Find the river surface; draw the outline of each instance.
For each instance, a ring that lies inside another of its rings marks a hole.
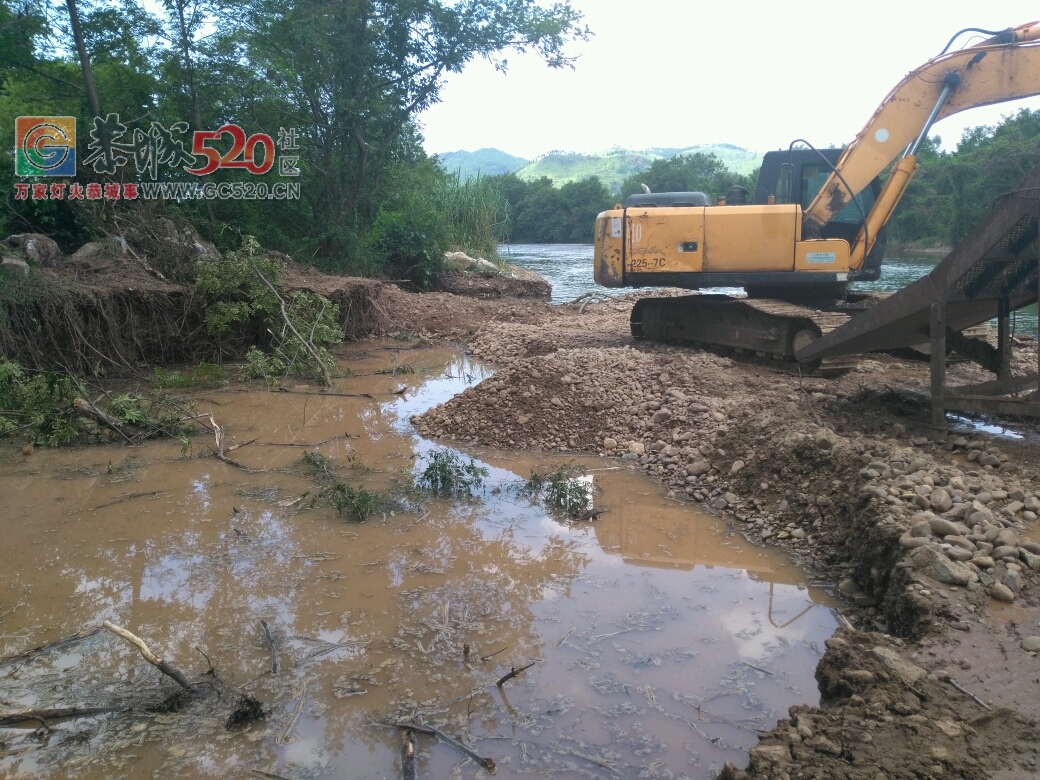
[[[3,543],[0,547],[0,660],[111,621],[139,635],[163,659],[202,683],[198,697],[175,712],[154,709],[175,687],[123,640],[103,631],[25,660],[0,661],[0,715],[32,708],[131,705],[130,711],[0,730],[0,777],[247,778],[255,770],[286,778],[400,778],[401,736],[374,721],[419,716],[495,760],[499,777],[709,778],[727,760],[743,765],[748,747],[794,704],[819,701],[813,674],[825,640],[836,628],[833,601],[780,552],[751,546],[723,521],[671,500],[641,473],[600,457],[581,460],[602,490],[594,501],[607,511],[593,522],[570,522],[515,489],[531,472],[567,462],[535,454],[466,449],[491,475],[471,499],[448,499],[410,492],[417,462],[436,445],[417,436],[408,419],[490,375],[488,369],[451,350],[370,341],[341,350],[340,360],[353,374],[337,382],[335,397],[302,385],[282,393],[239,384],[189,394],[199,413],[211,414],[226,432],[229,454],[243,469],[211,457],[212,436],[195,436],[187,450],[171,441],[22,452],[8,442],[0,453]],[[320,452],[338,479],[354,486],[413,498],[411,507],[380,511],[361,524],[308,502],[319,482],[300,456]],[[487,772],[452,748],[419,734],[419,778],[487,777]],[[224,723],[241,692],[261,700],[267,719],[229,731]],[[261,619],[271,628],[279,667],[275,674]],[[498,688],[500,677],[533,662],[531,667]],[[415,373],[376,374],[395,366]],[[220,681],[207,677],[207,655]]]
[[[552,302],[564,304],[585,293],[592,292],[602,295],[614,295],[630,291],[626,288],[612,289],[598,287],[593,280],[593,247],[589,245],[517,245],[500,245],[500,256],[506,261],[537,272],[548,280],[553,288]],[[943,257],[936,255],[891,254],[886,256],[880,280],[869,283],[854,283],[853,290],[880,292],[896,292],[930,272]],[[1012,325],[1015,332],[1035,335],[1037,331],[1037,307],[1033,305],[1014,313]],[[740,288],[713,288],[704,292],[726,292],[731,294],[741,292]]]

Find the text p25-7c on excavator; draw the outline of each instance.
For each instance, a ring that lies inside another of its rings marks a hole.
[[[670,286],[694,290],[719,287],[744,288],[747,298],[706,295],[640,299],[631,314],[632,334],[639,339],[686,343],[754,352],[760,357],[795,363],[797,351],[874,303],[870,296],[849,294],[849,282],[879,279],[885,252],[885,227],[917,170],[916,151],[935,122],[966,109],[1040,94],[1040,21],[1001,31],[973,46],[940,54],[910,73],[885,98],[856,138],[845,149],[790,148],[765,154],[754,195],[735,185],[717,199],[701,192],[640,193],[597,217],[594,240],[594,274],[597,284],[608,287]],[[816,361],[800,365],[803,370],[835,374],[848,369],[848,363]]]

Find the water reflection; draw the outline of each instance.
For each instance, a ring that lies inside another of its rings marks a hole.
[[[234,454],[252,473],[215,462],[196,439],[194,456],[183,457],[178,445],[155,441],[134,450],[134,462],[119,447],[37,452],[29,462],[12,449],[0,461],[7,538],[0,555],[0,656],[15,653],[110,619],[141,635],[171,662],[196,676],[205,670],[204,650],[227,682],[260,698],[271,711],[268,719],[241,733],[224,731],[229,702],[206,696],[181,713],[120,715],[68,723],[40,742],[26,739],[27,730],[0,730],[0,740],[25,751],[0,758],[0,774],[194,777],[262,770],[294,777],[388,777],[398,772],[399,737],[369,720],[420,714],[453,733],[471,733],[505,778],[536,772],[611,769],[617,777],[701,777],[726,759],[735,760],[792,703],[816,701],[813,670],[821,642],[835,627],[826,601],[781,554],[751,547],[717,520],[670,501],[638,472],[613,468],[613,461],[586,459],[604,490],[596,501],[609,510],[593,523],[570,524],[510,489],[533,470],[563,463],[526,453],[470,452],[491,470],[490,491],[478,501],[426,500],[424,512],[377,516],[362,524],[349,524],[330,510],[307,510],[294,499],[314,488],[299,459],[312,445],[336,462],[341,479],[377,490],[408,479],[415,459],[434,445],[413,435],[407,419],[488,375],[481,367],[447,350],[425,349],[407,353],[414,374],[373,373],[405,362],[402,350],[383,344],[354,347],[343,355],[356,375],[337,384],[338,397],[232,388],[199,394],[199,411],[211,411],[242,447]],[[103,634],[64,651],[0,670],[0,697],[9,709],[106,701],[158,701],[170,689],[126,644]],[[422,776],[448,777],[482,772],[443,745],[422,741]],[[263,617],[276,633],[282,671],[275,677],[259,621]],[[536,664],[501,689],[494,680],[530,662]]]

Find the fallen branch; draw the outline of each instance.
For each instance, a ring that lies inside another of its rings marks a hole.
[[[73,707],[50,709],[36,709],[0,716],[0,727],[9,727],[25,722],[33,721],[38,722],[49,728],[48,721],[91,716],[121,711],[127,708],[123,706],[113,706],[109,707]]]
[[[367,399],[376,400],[375,396],[368,393],[364,393],[330,392],[318,392],[310,391],[290,390],[283,388],[279,388],[276,392],[291,394],[312,395],[336,397],[367,398]]]
[[[81,413],[91,418],[114,431],[124,438],[127,443],[134,443],[131,438],[117,421],[97,406],[83,398],[75,398],[72,405]]]
[[[86,633],[79,632],[51,643],[43,645],[20,654],[0,659],[0,667],[24,661],[36,655],[63,647],[83,640],[99,633],[101,629],[97,628]]]
[[[328,367],[312,343],[301,335],[294,326],[286,311],[285,301],[272,284],[264,276],[254,263],[253,270],[278,300],[282,317],[286,325],[321,370],[325,387],[331,387],[333,383]]]
[[[752,669],[772,677],[774,673],[765,669],[745,661],[742,660],[738,662]]]
[[[979,706],[988,711],[992,710],[992,707],[960,685],[951,677],[948,682],[957,690],[970,698],[978,704]]]
[[[403,780],[416,780],[415,754],[416,746],[413,732],[410,730],[405,730],[402,736],[402,776]]]
[[[263,628],[272,658],[272,668],[271,672],[273,675],[277,675],[279,670],[279,665],[276,647],[274,638],[266,620],[260,618],[260,622]]]
[[[406,723],[383,721],[374,721],[379,725],[435,736],[438,740],[459,751],[466,755],[490,773],[494,774],[496,770],[495,762],[490,758],[481,756],[465,745],[435,728],[429,726]]]
[[[520,668],[521,669],[511,668],[510,672],[505,675],[496,682],[496,686],[501,687],[506,682],[517,676],[527,669],[535,665],[535,661],[532,662]]]
[[[92,508],[88,511],[93,511],[111,506],[122,502],[141,497],[151,497],[164,494],[167,491],[162,491],[140,492],[135,491],[123,494],[110,501]]]
[[[102,626],[109,631],[125,639],[136,646],[145,660],[157,668],[164,674],[168,676],[184,689],[192,689],[192,685],[188,680],[184,673],[169,665],[162,659],[154,655],[141,638],[138,637],[129,631],[106,620]]]

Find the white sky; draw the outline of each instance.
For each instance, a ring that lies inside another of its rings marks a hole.
[[[731,143],[760,152],[785,147],[799,136],[818,146],[849,143],[885,96],[905,74],[939,53],[953,34],[966,26],[996,30],[1040,19],[1040,6],[1034,1],[878,0],[868,3],[803,0],[799,2],[740,0],[709,2],[693,0],[571,0],[595,35],[587,42],[569,47],[579,58],[573,71],[549,69],[536,55],[509,55],[509,72],[504,76],[483,60],[475,60],[460,74],[450,75],[437,104],[420,116],[429,154],[492,147],[529,159],[553,150],[595,153],[611,148],[685,147],[705,143]],[[1023,107],[1040,109],[1040,97],[969,110],[938,123],[931,132],[942,136],[944,149],[954,149],[964,128],[992,124]],[[972,39],[967,33],[954,47]]]

